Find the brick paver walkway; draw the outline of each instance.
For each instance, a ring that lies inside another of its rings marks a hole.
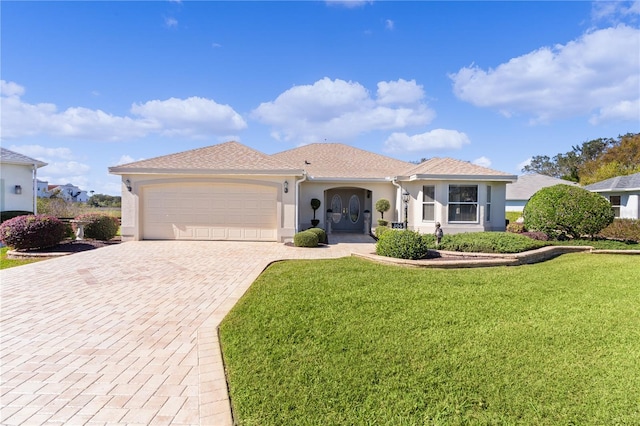
[[[244,292],[271,261],[282,259],[343,257],[353,252],[372,252],[372,240],[359,237],[354,245],[333,237],[333,245],[316,249],[295,248],[275,243],[227,242],[130,242],[0,271],[1,304],[0,424],[5,425],[230,425],[232,421],[216,327]]]

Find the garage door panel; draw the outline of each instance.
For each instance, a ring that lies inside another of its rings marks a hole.
[[[273,241],[277,239],[277,193],[275,187],[243,184],[205,184],[196,183],[192,184],[150,186],[143,189],[142,200],[142,231],[144,239],[225,240],[264,240]]]

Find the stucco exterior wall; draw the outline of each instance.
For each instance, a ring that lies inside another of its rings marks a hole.
[[[0,169],[1,188],[0,195],[0,211],[6,211],[17,210],[34,212],[34,190],[33,171],[32,166],[3,163]],[[15,194],[15,185],[21,185],[21,194]]]

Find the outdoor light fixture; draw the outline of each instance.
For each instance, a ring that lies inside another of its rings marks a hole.
[[[404,212],[404,229],[408,229],[408,205],[410,197],[410,195],[405,189],[402,194],[402,199],[404,203],[405,207]]]
[[[129,192],[133,191],[132,190],[131,181],[128,179],[126,179],[125,182],[126,187]]]
[[[289,189],[289,186],[288,181],[285,181],[283,185],[284,193],[288,193]]]
[[[14,189],[15,193],[15,194],[19,195],[22,194],[22,189],[21,185],[15,185]]]

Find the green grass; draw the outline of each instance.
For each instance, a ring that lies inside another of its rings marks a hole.
[[[579,240],[559,241],[551,241],[552,245],[571,246],[591,246],[598,250],[640,250],[640,245],[636,242],[626,242],[622,241],[598,239],[594,240],[586,239],[577,239]]]
[[[0,250],[0,269],[4,269],[31,263],[38,261],[42,259],[7,259],[7,251],[10,249],[7,247],[2,247]]]
[[[259,278],[221,324],[220,333],[234,413],[239,425],[476,425],[638,424],[640,413],[640,260],[629,256],[572,254],[534,265],[463,270],[422,270],[381,265],[354,258],[316,261],[289,261],[274,264]]]
[[[505,217],[508,221],[509,219],[509,223],[515,223],[519,217],[520,218],[522,216],[522,212],[516,212],[509,211],[505,212]]]

